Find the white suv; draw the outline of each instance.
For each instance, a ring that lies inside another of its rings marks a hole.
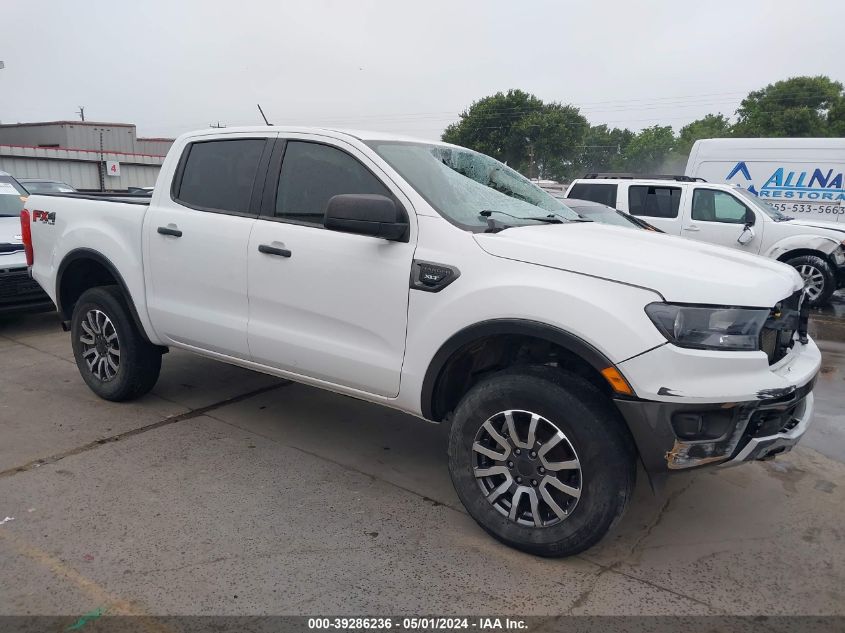
[[[737,185],[710,183],[700,179],[683,176],[659,176],[641,177],[624,174],[592,174],[572,182],[565,197],[590,200],[620,209],[642,218],[667,233],[760,255],[788,263],[798,270],[804,279],[810,304],[814,306],[824,304],[836,289],[845,285],[845,227],[839,224],[808,220],[796,220],[778,210],[770,204]]]

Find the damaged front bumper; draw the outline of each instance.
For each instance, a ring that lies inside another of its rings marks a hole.
[[[812,391],[821,362],[821,355],[812,338],[803,343],[796,340],[788,355],[770,367],[762,354],[756,359],[754,353],[722,355],[685,351],[668,344],[620,366],[635,383],[636,398],[617,398],[615,402],[634,438],[644,466],[649,476],[708,465],[729,464],[769,458],[791,449],[805,432],[811,420],[813,409]],[[666,376],[671,376],[671,389],[664,388]],[[636,365],[651,372],[630,371]]]
[[[713,464],[735,464],[746,461],[767,459],[791,450],[808,428],[813,412],[813,380],[787,394],[767,399],[734,403],[692,404],[627,400],[616,400],[617,406],[625,418],[637,444],[644,465],[649,474],[693,468]]]

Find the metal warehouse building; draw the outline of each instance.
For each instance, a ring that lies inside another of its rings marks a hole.
[[[125,190],[129,187],[153,186],[165,156],[174,139],[164,138],[138,138],[134,124],[69,121],[56,121],[0,125],[0,170],[19,178],[40,178],[63,181],[81,190]]]

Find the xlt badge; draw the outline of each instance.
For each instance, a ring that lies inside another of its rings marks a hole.
[[[418,260],[414,260],[412,265],[411,280],[410,288],[431,292],[438,292],[450,284],[460,276],[460,272],[457,268],[448,265]]]

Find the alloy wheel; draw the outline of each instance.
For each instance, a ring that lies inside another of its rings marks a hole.
[[[558,426],[546,418],[534,412],[519,410],[508,410],[497,413],[486,420],[481,426],[472,445],[474,475],[483,494],[496,510],[518,524],[536,527],[545,527],[557,524],[569,517],[577,504],[582,492],[582,474],[580,461],[571,442]]]
[[[801,264],[797,269],[804,280],[805,288],[808,298],[812,301],[816,300],[823,292],[825,279],[823,273],[817,268],[809,264]]]
[[[101,381],[108,382],[114,379],[118,372],[120,361],[120,345],[118,335],[110,318],[104,312],[95,309],[87,312],[84,319],[80,323],[82,331],[78,339],[82,346],[82,356],[92,374]]]

